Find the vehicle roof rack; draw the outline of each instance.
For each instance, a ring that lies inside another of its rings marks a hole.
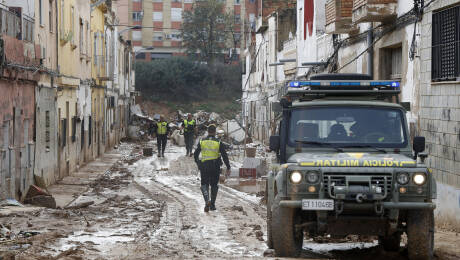
[[[396,96],[396,99],[401,92],[399,81],[362,80],[309,80],[307,81],[292,81],[287,84],[286,89],[286,95],[297,99],[308,100],[322,98],[329,96],[334,96],[338,97],[347,96],[366,96],[370,98],[383,99],[387,99]]]

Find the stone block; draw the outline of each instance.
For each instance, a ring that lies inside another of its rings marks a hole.
[[[458,108],[459,106],[459,97],[454,95],[449,95],[448,98],[448,106],[452,108]]]

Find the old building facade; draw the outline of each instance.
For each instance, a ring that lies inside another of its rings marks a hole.
[[[5,94],[1,96],[0,121],[0,198],[10,198],[23,199],[32,183],[45,187],[68,175],[114,146],[126,133],[130,107],[133,101],[131,95],[134,91],[134,72],[132,68],[132,48],[129,42],[120,37],[114,28],[110,33],[111,37],[106,37],[106,30],[116,19],[117,13],[111,9],[111,1],[51,0],[11,0],[0,3],[0,12],[3,19],[0,25],[2,30],[0,51],[4,58],[1,65],[0,80],[0,91]],[[107,105],[115,95],[113,111],[107,112]],[[107,115],[111,115],[111,121],[106,123]],[[108,84],[111,93],[106,97]],[[107,14],[111,15],[111,20],[106,19]],[[111,133],[106,131],[112,126]]]

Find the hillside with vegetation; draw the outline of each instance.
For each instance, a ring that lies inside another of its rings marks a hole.
[[[240,110],[240,105],[236,100],[241,98],[241,69],[240,65],[231,65],[220,63],[215,63],[211,66],[203,62],[199,62],[185,57],[174,57],[169,59],[161,59],[148,62],[137,62],[135,67],[136,71],[136,88],[141,94],[141,106],[150,113],[170,113],[180,110],[187,112],[194,112],[199,110],[203,110],[209,112],[216,112],[228,118],[234,117]]]

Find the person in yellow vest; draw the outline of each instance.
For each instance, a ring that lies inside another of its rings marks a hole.
[[[161,115],[159,120],[155,125],[154,123],[154,128],[156,133],[157,139],[158,155],[159,159],[160,157],[164,157],[164,153],[166,146],[167,142],[167,138],[170,128],[169,130],[169,125],[165,120],[163,116]]]
[[[217,195],[220,171],[220,158],[221,156],[227,168],[227,175],[230,171],[230,165],[228,157],[224,147],[219,140],[215,137],[216,133],[216,125],[208,125],[208,136],[200,141],[194,153],[194,158],[200,170],[201,176],[201,188],[205,203],[204,211],[207,212],[210,210],[216,210],[215,203]],[[209,196],[209,186],[211,186],[211,196]],[[201,152],[201,160],[199,157]]]
[[[186,145],[187,156],[192,156],[193,146],[194,142],[194,138],[196,122],[192,117],[193,116],[189,113],[186,117],[188,118],[183,121],[182,128],[184,132],[185,145]]]

